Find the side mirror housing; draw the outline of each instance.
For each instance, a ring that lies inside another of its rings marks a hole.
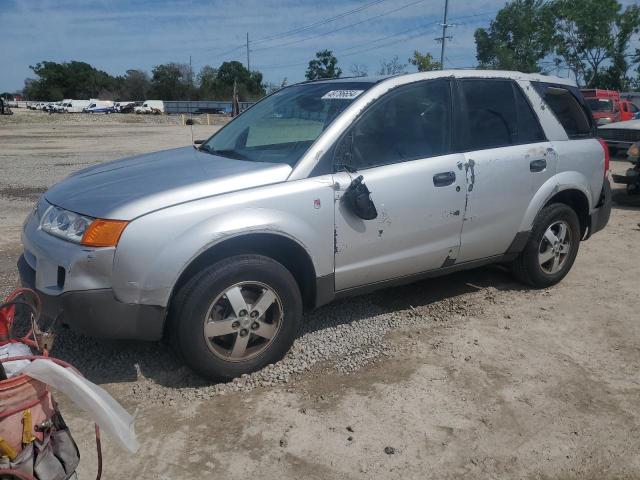
[[[371,220],[377,218],[377,210],[373,202],[370,197],[370,191],[363,181],[364,180],[362,174],[352,181],[350,185],[345,192],[342,198],[344,203],[350,211],[363,220]]]

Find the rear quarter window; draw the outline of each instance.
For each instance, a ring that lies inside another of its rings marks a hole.
[[[595,131],[593,119],[591,111],[585,102],[582,96],[576,88],[539,82],[532,82],[533,86],[543,99],[563,128],[570,139],[589,138],[594,136]]]

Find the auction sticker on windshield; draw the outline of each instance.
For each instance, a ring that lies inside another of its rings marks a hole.
[[[365,91],[363,90],[331,90],[322,96],[321,99],[325,100],[329,99],[352,100]]]

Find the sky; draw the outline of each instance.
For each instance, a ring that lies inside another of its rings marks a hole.
[[[188,63],[190,55],[195,74],[205,65],[219,66],[224,60],[237,60],[246,65],[246,36],[248,31],[250,42],[250,67],[262,71],[266,82],[279,84],[286,78],[288,83],[304,80],[305,67],[316,51],[327,48],[334,51],[344,76],[350,75],[352,64],[365,65],[370,75],[378,72],[381,62],[398,55],[400,63],[406,63],[414,50],[431,53],[439,60],[440,44],[434,39],[440,35],[445,0],[68,0],[0,0],[0,91],[16,91],[23,87],[25,78],[34,76],[28,66],[44,60],[61,62],[73,60],[84,61],[113,75],[120,75],[132,68],[150,71],[156,65],[169,62]],[[504,4],[505,0],[449,0],[449,23],[454,25],[448,32],[452,39],[447,41],[445,66],[454,68],[471,67],[476,65],[473,33],[477,27],[486,26]]]

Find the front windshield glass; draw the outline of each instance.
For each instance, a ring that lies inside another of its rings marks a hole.
[[[609,112],[613,111],[613,101],[606,99],[592,98],[587,100],[590,108],[594,112]]]
[[[373,84],[364,82],[330,82],[297,85],[285,88],[264,99],[234,120],[203,144],[199,149],[214,154],[244,160],[259,162],[286,163],[293,167],[317,138],[341,112]]]

